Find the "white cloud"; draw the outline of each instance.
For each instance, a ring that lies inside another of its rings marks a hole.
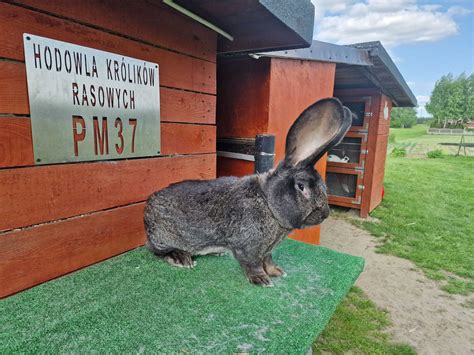
[[[459,6],[453,6],[449,8],[447,12],[449,16],[462,16],[467,15],[473,12],[473,10],[471,9],[467,9],[463,7]]]
[[[400,44],[435,41],[451,36],[458,32],[458,27],[453,17],[467,14],[471,11],[459,6],[453,6],[444,11],[441,5],[418,5],[416,0],[368,0],[361,2],[350,0],[315,0],[316,9],[315,38],[321,40],[341,44],[346,44],[379,40],[387,47],[394,47]]]
[[[431,117],[432,115],[427,112],[425,107],[427,103],[430,99],[430,96],[426,95],[417,95],[416,98],[418,103],[418,107],[416,108],[418,117]]]

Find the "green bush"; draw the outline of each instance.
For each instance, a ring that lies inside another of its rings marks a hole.
[[[438,149],[430,151],[427,154],[428,158],[441,158],[443,155],[443,153],[441,149]]]
[[[405,148],[400,148],[396,147],[392,150],[391,155],[394,157],[405,157],[407,153]]]
[[[392,109],[390,127],[395,128],[410,128],[417,123],[416,109],[412,108],[401,108],[397,107]]]

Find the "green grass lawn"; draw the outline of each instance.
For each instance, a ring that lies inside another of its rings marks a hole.
[[[446,156],[436,159],[426,159],[426,152],[439,148],[439,142],[459,142],[460,136],[435,136],[426,134],[426,126],[418,125],[411,129],[391,129],[391,134],[395,136],[395,143],[390,143],[391,147],[410,147],[415,154],[410,154],[405,158],[388,157],[385,176],[385,197],[383,202],[371,215],[377,218],[377,222],[355,220],[354,222],[381,238],[380,252],[391,254],[414,261],[428,276],[441,282],[442,288],[448,292],[467,295],[474,291],[474,158],[461,156]],[[375,354],[414,354],[414,350],[410,346],[392,343],[385,330],[390,324],[389,315],[375,306],[359,288],[353,288],[346,298],[338,307],[331,321],[313,347],[314,352],[318,354],[324,353],[341,354],[352,353]],[[409,158],[418,156],[422,158]]]
[[[331,321],[321,335],[313,347],[313,353],[318,354],[328,353],[335,354],[345,354],[349,353],[364,354],[417,354],[409,345],[396,344],[392,343],[386,329],[390,324],[389,316],[386,312],[380,309],[371,301],[367,297],[360,288],[353,287],[345,299],[338,307]]]
[[[412,260],[430,277],[442,281],[443,289],[451,293],[468,294],[474,291],[474,158],[461,156],[446,156],[436,159],[422,159],[396,158],[389,156],[387,160],[385,179],[385,197],[383,202],[371,215],[379,219],[380,224],[367,221],[358,223],[375,235],[384,239],[379,251]],[[454,137],[429,136],[424,134],[425,126],[418,125],[411,129],[392,129],[396,142],[410,142],[416,145],[439,141],[446,141]]]
[[[425,134],[429,126],[420,124],[409,129],[399,128],[391,128],[390,131],[391,141],[389,144],[389,152],[394,148],[405,148],[409,157],[426,157],[427,152],[437,149],[441,149],[446,155],[455,155],[458,150],[458,146],[447,146],[439,144],[441,143],[459,143],[461,139],[461,135],[431,135]],[[474,148],[466,148],[466,152],[467,156],[474,156]],[[467,143],[474,143],[474,136],[466,136],[465,138]],[[461,148],[461,156],[465,153]]]

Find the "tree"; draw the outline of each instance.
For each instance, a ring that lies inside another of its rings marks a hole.
[[[436,126],[445,128],[449,122],[458,123],[467,122],[474,119],[474,74],[467,76],[464,72],[456,78],[451,74],[444,75],[436,83],[431,95],[430,101],[426,105],[427,111],[433,115]]]
[[[396,128],[410,128],[416,124],[417,120],[416,111],[414,108],[410,108],[394,107],[391,113],[391,121],[390,126]]]

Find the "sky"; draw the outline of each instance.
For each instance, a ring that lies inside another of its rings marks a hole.
[[[474,0],[367,0],[363,1],[347,0],[312,0],[316,7],[314,39],[339,44],[348,44],[378,40],[382,42],[418,100],[417,116],[428,116],[424,106],[428,101],[437,80],[443,75],[450,73],[456,76],[464,72],[468,74],[474,73]]]

